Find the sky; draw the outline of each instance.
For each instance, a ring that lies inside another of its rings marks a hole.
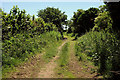
[[[68,20],[73,16],[73,12],[76,12],[78,8],[79,9],[83,9],[86,10],[90,8],[90,7],[94,7],[98,8],[100,5],[104,5],[104,3],[102,2],[82,2],[84,1],[78,2],[50,2],[44,1],[46,2],[42,1],[44,2],[40,1],[42,2],[38,1],[39,2],[30,1],[32,2],[25,1],[27,2],[21,1],[22,2],[18,1],[20,2],[15,1],[14,3],[14,1],[12,2],[8,1],[8,3],[7,0],[6,1],[6,2],[2,2],[2,7],[3,11],[9,13],[10,9],[14,8],[13,7],[13,5],[18,5],[18,8],[21,10],[25,9],[28,15],[29,13],[32,17],[33,13],[37,18],[37,12],[42,9],[44,9],[48,7],[60,8],[58,9],[62,11],[62,12],[66,12],[64,13],[68,16]]]

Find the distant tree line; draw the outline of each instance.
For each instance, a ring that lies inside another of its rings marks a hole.
[[[120,1],[118,2],[109,2],[112,0],[107,0],[107,2],[103,2],[106,4],[104,5],[99,6],[99,8],[90,8],[87,10],[78,9],[76,13],[75,11],[74,14],[72,18],[68,21],[69,25],[68,33],[74,33],[72,34],[77,36],[76,37],[75,39],[77,39],[77,37],[81,36],[87,32],[91,31],[89,32],[92,34],[88,35],[90,33],[88,33],[84,36],[86,40],[86,41],[78,41],[81,42],[80,48],[83,44],[83,46],[88,45],[90,44],[91,46],[95,43],[97,45],[96,48],[98,49],[94,49],[100,54],[96,56],[100,57],[101,55],[100,62],[100,73],[102,73],[106,74],[110,73],[112,80],[119,80],[120,78],[120,45],[119,46],[120,40],[120,7]],[[110,58],[112,59],[107,61],[108,58],[105,57],[108,55],[112,55],[113,58]],[[87,42],[87,39],[91,39],[92,37],[92,40],[89,44],[89,41]],[[105,64],[110,64],[109,68],[105,67],[108,66]],[[109,70],[108,73],[104,73],[107,69]],[[102,35],[98,36],[95,33],[101,34]],[[104,35],[106,36],[106,38],[104,36],[103,39],[101,36]],[[92,42],[95,40],[96,41],[93,44]],[[97,40],[95,39],[99,38],[101,39]],[[102,34],[101,33],[103,32],[101,31],[105,32]],[[93,51],[92,54],[94,54]],[[86,36],[87,34],[87,38]],[[104,38],[106,39],[104,40]],[[100,49],[102,50],[99,50]]]
[[[75,11],[73,16],[69,22],[67,23],[71,23],[67,25],[69,25],[68,33],[73,32],[75,35],[77,32],[78,36],[79,36],[83,34],[85,34],[86,30],[87,32],[91,30],[96,31],[98,31],[98,29],[111,30],[109,31],[114,30],[115,32],[119,32],[120,34],[120,29],[119,25],[120,27],[119,21],[120,23],[120,9],[119,11],[120,7],[120,2],[103,2],[106,4],[104,5],[99,6],[99,8],[90,8],[87,10],[78,9],[76,13]]]
[[[0,15],[1,13],[2,21],[2,31],[3,35],[2,36],[2,40],[5,40],[10,38],[10,36],[13,36],[17,34],[18,33],[22,33],[28,31],[30,34],[31,32],[31,37],[32,37],[36,34],[41,34],[45,32],[55,30],[60,32],[63,37],[63,31],[62,24],[66,24],[67,23],[66,19],[67,21],[67,14],[66,16],[64,11],[63,13],[58,9],[49,7],[43,10],[38,11],[38,18],[35,18],[35,15],[31,16],[28,13],[27,15],[25,10],[20,10],[17,6],[13,6],[13,7],[10,11],[9,13],[6,13],[1,10]]]
[[[55,26],[59,29],[58,30],[61,34],[63,37],[63,30],[62,26],[63,24],[67,24],[67,15],[65,15],[65,12],[61,12],[58,8],[48,7],[46,9],[40,10],[38,11],[38,15],[37,16],[42,18],[46,23],[53,23],[55,25],[57,25]]]

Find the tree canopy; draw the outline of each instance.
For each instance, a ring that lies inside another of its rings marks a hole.
[[[113,22],[110,16],[110,12],[107,10],[107,6],[106,5],[103,5],[99,6],[100,10],[99,15],[95,18],[94,23],[95,25],[93,29],[91,30],[96,31],[98,31],[102,29],[106,31],[111,31],[112,27],[112,22]]]
[[[110,15],[113,21],[113,26],[112,26],[114,30],[118,32],[119,31],[120,33],[120,1],[118,2],[108,2],[111,0],[107,0],[109,1],[104,3],[107,5],[107,8],[110,13]]]
[[[56,25],[56,26],[61,33],[63,29],[62,27],[62,24],[64,24],[68,21],[66,21],[67,19],[67,15],[65,15],[65,12],[60,12],[62,11],[57,8],[51,7],[46,7],[48,8],[44,9],[38,11],[38,15],[36,16],[43,18],[44,21],[48,23],[51,22]]]
[[[73,21],[73,25],[75,26],[73,26],[75,29],[75,33],[78,33],[79,35],[86,32],[87,31],[88,31],[92,28],[94,27],[94,20],[96,16],[97,18],[99,10],[98,8],[88,8],[90,9],[83,11],[85,10],[79,9],[78,9],[76,13],[75,11],[72,19]]]
[[[109,2],[105,2],[106,5],[108,10],[110,13],[110,15],[113,21],[112,28],[116,33],[117,31],[117,34],[120,34],[120,0],[119,2],[110,2],[110,0],[107,1]],[[112,69],[111,70],[116,72],[119,71],[120,71],[120,64],[119,66],[120,62],[120,59],[115,60],[117,59],[113,59],[112,64]],[[112,73],[113,77],[112,75],[113,79],[120,79],[119,75],[120,76],[119,74]],[[116,56],[120,57],[120,52],[116,54],[118,55]],[[120,40],[120,35],[119,35],[118,39]],[[114,52],[114,54],[115,54],[115,53]],[[116,62],[115,63],[115,61],[116,61]]]

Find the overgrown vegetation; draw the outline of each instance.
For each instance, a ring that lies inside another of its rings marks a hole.
[[[85,34],[78,38],[75,48],[76,48],[76,56],[78,56],[79,60],[82,60],[82,57],[84,54],[92,58],[87,58],[94,62],[94,65],[98,66],[98,73],[104,77],[105,78],[119,79],[120,77],[119,78],[120,61],[120,41],[119,37],[120,37],[118,34],[119,34],[118,21],[115,20],[115,17],[113,20],[114,15],[113,17],[114,12],[110,11],[111,7],[112,6],[116,4],[109,3],[106,5],[100,6],[100,10],[94,21],[95,26],[92,29],[91,27],[92,31],[86,32]],[[117,12],[118,8],[114,8],[116,9],[113,11]],[[117,7],[119,7],[119,3],[116,3]],[[87,28],[84,29],[87,31]],[[116,28],[115,26],[116,24]],[[74,29],[76,29],[75,27]]]
[[[56,70],[57,70],[58,77],[59,75],[60,77],[63,76],[66,78],[75,78],[75,77],[68,69],[69,53],[68,55],[69,43],[66,43],[62,48],[61,53],[60,51],[60,56],[58,60],[58,66]]]
[[[2,11],[1,14],[2,12],[2,42],[3,40],[2,49],[2,64],[3,74],[9,71],[8,69],[9,69],[29,59],[29,58],[37,53],[41,53],[42,50],[44,50],[44,48],[48,47],[53,44],[53,42],[55,43],[60,40],[62,39],[62,37],[60,33],[58,31],[57,26],[52,23],[45,23],[45,21],[41,18],[35,18],[33,14],[32,18],[29,14],[27,15],[25,10],[20,10],[16,5],[16,7],[14,6],[10,11],[10,13],[8,14]]]
[[[58,64],[62,67],[66,65],[67,65],[68,61],[68,54],[69,56],[68,51],[68,45],[70,44],[66,43],[63,47],[61,52],[59,62],[61,64]]]
[[[106,76],[104,77],[109,77],[111,76],[112,68],[114,68],[112,67],[117,68],[117,65],[120,65],[119,64],[119,56],[120,58],[119,54],[120,50],[119,46],[120,42],[119,39],[118,41],[115,35],[108,33],[106,33],[103,31],[99,32],[89,32],[84,35],[78,39],[78,42],[76,44],[76,55],[80,56],[81,57],[79,57],[81,61],[82,59],[82,57],[80,55],[83,53],[84,53],[91,57],[91,61],[95,61],[94,62],[96,66],[99,66],[98,74],[99,72],[100,74]],[[116,67],[114,67],[115,65],[116,65]]]
[[[51,32],[46,35],[42,35],[45,37],[42,39],[46,38],[47,39],[45,39],[47,43],[48,41],[48,43],[45,50],[45,54],[43,54],[43,58],[44,58],[46,62],[47,62],[51,61],[49,60],[56,56],[58,48],[57,50],[57,48],[61,43],[61,41],[60,41],[62,38],[61,34],[57,32],[53,31],[55,32]],[[49,36],[49,35],[50,35],[51,36]],[[43,41],[44,41],[45,40],[43,40]],[[48,36],[48,37],[47,37],[47,36]]]
[[[37,36],[36,36],[32,38],[28,37],[30,38],[24,38],[29,35],[26,33],[26,35],[21,34],[17,34],[15,38],[15,36],[10,38],[10,40],[6,40],[4,44],[3,42],[3,55],[2,53],[3,61],[2,59],[3,64],[2,64],[4,68],[10,67],[15,65],[19,64],[19,62],[23,61],[28,60],[29,57],[35,55],[37,53],[41,53],[41,52],[46,46],[50,47],[47,45],[51,45],[53,41],[56,42],[61,38],[61,35],[58,33],[53,31],[51,32],[45,33],[41,35]]]
[[[65,26],[67,23],[66,19],[67,21],[67,15],[65,15],[65,12],[60,12],[62,11],[58,9],[60,8],[48,7],[46,9],[40,10],[38,12],[38,17],[44,18],[43,19],[44,21],[48,23],[51,22],[56,25],[56,26],[63,37],[63,29],[62,25],[64,24]]]
[[[74,33],[75,33],[79,34],[76,36],[80,36],[80,35],[85,33],[85,32],[90,30],[90,29],[94,27],[94,20],[96,16],[97,18],[99,10],[98,8],[90,8],[87,10],[78,9],[76,13],[75,11],[72,19],[70,19],[74,22],[73,23],[71,26],[73,25],[74,29]]]
[[[76,55],[79,59],[79,61],[86,60],[83,58],[88,56],[88,60],[93,61],[95,66],[99,66],[97,72],[105,78],[110,78],[119,79],[120,77],[120,34],[119,36],[120,30],[120,23],[119,25],[120,20],[120,16],[119,12],[120,6],[120,2],[116,3],[114,2],[112,3],[108,1],[109,2],[105,2],[105,5],[103,5],[98,8],[90,8],[87,10],[78,9],[74,14],[71,20],[67,21],[67,15],[65,15],[65,12],[61,12],[58,8],[48,7],[46,9],[40,10],[38,12],[38,18],[35,18],[35,16],[30,16],[28,13],[27,15],[25,10],[20,10],[17,6],[13,6],[9,13],[5,13],[0,8],[0,16],[2,20],[2,22],[0,22],[0,27],[2,30],[2,44],[0,43],[2,46],[2,64],[3,74],[7,72],[8,70],[9,69],[29,59],[29,58],[37,53],[40,53],[45,47],[48,52],[47,53],[43,55],[46,60],[47,61],[56,55],[57,51],[56,52],[57,49],[55,43],[60,40],[63,39],[63,25],[68,25],[69,27],[67,34],[68,33],[72,33],[75,38],[74,40],[78,39],[75,46],[76,52],[75,56]],[[68,59],[68,43],[67,43],[63,46],[61,54],[60,53],[59,66],[63,68],[62,69],[60,68],[61,72],[59,73],[63,73],[65,72]],[[72,76],[72,74],[69,75]],[[67,70],[66,73],[67,75]]]

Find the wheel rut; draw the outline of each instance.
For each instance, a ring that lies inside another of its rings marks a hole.
[[[69,50],[70,55],[68,67],[69,71],[72,72],[73,75],[77,77],[75,78],[92,78],[97,74],[95,73],[91,73],[91,69],[94,68],[93,65],[89,65],[89,62],[87,61],[79,61],[77,58],[77,56],[75,56],[75,51],[74,47],[75,45],[75,41],[70,41],[70,45]]]
[[[65,40],[62,44],[62,45],[58,47],[58,51],[56,56],[47,64],[42,68],[41,69],[39,73],[38,74],[37,78],[56,78],[54,69],[57,67],[57,62],[56,61],[59,57],[60,52],[65,43],[67,43],[67,40]]]

